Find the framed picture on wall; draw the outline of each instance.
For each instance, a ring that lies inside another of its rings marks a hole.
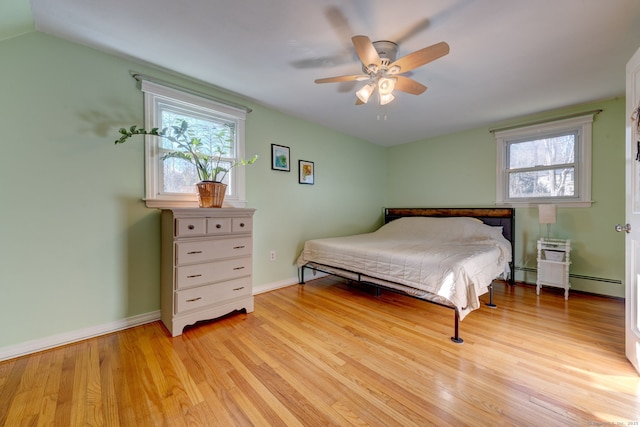
[[[314,185],[314,162],[303,160],[299,160],[299,184],[309,184]]]
[[[288,147],[275,144],[271,144],[272,150],[271,154],[272,162],[272,170],[286,171],[289,172],[290,170],[290,148]]]

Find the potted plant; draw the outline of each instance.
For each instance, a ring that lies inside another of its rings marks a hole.
[[[227,185],[222,182],[230,170],[235,167],[253,164],[258,159],[257,155],[248,160],[239,160],[230,162],[223,160],[223,156],[229,152],[232,142],[229,132],[221,131],[214,134],[208,142],[204,142],[190,131],[188,122],[183,120],[177,125],[161,129],[155,128],[148,130],[133,125],[129,129],[123,128],[119,129],[120,137],[115,143],[120,144],[125,142],[134,135],[147,135],[158,136],[166,139],[172,143],[172,149],[162,156],[162,160],[172,159],[183,159],[195,166],[200,182],[196,183],[200,207],[221,207],[222,205]]]

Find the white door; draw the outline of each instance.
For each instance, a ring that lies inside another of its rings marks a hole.
[[[626,74],[627,78],[626,89],[626,225],[617,226],[617,231],[626,231],[625,248],[626,265],[625,280],[626,285],[625,298],[625,340],[626,356],[640,374],[640,317],[638,311],[640,304],[640,281],[639,277],[640,273],[640,109],[640,48],[627,64]]]

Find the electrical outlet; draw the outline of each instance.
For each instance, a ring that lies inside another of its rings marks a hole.
[[[270,253],[270,261],[276,261],[276,252],[275,250],[271,250]]]

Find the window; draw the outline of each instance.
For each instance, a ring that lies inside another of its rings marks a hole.
[[[186,120],[190,132],[213,150],[220,145],[229,146],[222,161],[229,165],[235,160],[244,159],[244,125],[247,111],[237,107],[223,104],[202,96],[145,80],[142,80],[141,87],[144,93],[145,107],[145,125],[147,129],[157,128],[162,129],[180,124]],[[146,194],[145,200],[148,207],[179,207],[198,206],[195,185],[200,180],[194,167],[190,162],[179,158],[167,158],[163,160],[163,154],[172,149],[170,140],[161,137],[145,136]],[[244,168],[238,167],[230,170],[223,180],[227,185],[226,203],[236,207],[246,207]]]
[[[589,115],[529,126],[495,132],[497,144],[497,204],[528,206],[543,203],[551,203],[569,206],[591,206],[591,135],[593,115]]]

